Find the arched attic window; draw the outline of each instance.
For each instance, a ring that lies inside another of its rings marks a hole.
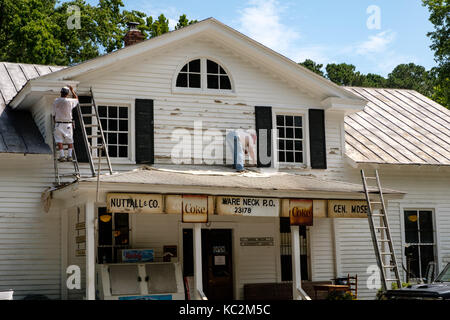
[[[192,88],[214,90],[232,90],[232,87],[230,79],[224,68],[217,63],[211,60],[204,58],[193,60],[184,65],[177,76],[176,83],[176,88]]]

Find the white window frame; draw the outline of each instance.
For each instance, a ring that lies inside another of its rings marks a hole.
[[[231,70],[222,62],[218,59],[214,57],[204,56],[198,56],[185,59],[182,63],[178,65],[172,79],[172,93],[177,94],[199,94],[203,95],[224,96],[236,96],[236,87],[235,83],[233,79]],[[201,88],[195,88],[177,87],[176,84],[177,78],[182,68],[188,63],[192,61],[200,58],[200,64]],[[207,89],[207,60],[210,60],[216,63],[224,69],[230,81],[231,85],[231,90],[211,89]]]
[[[309,122],[308,115],[308,111],[302,112],[297,112],[278,110],[274,107],[272,107],[273,112],[272,121],[272,126],[274,129],[272,150],[274,150],[272,158],[274,167],[283,169],[285,168],[306,169],[310,167],[309,152],[309,128],[308,124]],[[298,116],[302,117],[302,134],[303,138],[302,140],[303,144],[302,149],[303,158],[303,162],[299,163],[279,162],[278,155],[278,131],[277,127],[276,118],[278,115],[287,116]]]
[[[439,254],[439,231],[437,228],[437,209],[432,205],[429,206],[425,204],[410,204],[401,204],[400,207],[400,218],[399,216],[401,231],[401,260],[405,267],[407,262],[405,252],[406,246],[406,232],[404,219],[405,217],[405,211],[431,211],[432,216],[433,230],[433,238],[434,254],[436,265],[435,276],[440,272],[440,267],[442,263],[441,258]],[[406,277],[406,270],[405,272],[405,279]],[[418,280],[414,278],[413,280]]]
[[[125,101],[121,102],[109,101],[108,100],[96,99],[97,108],[100,106],[105,106],[110,107],[108,106],[123,107],[128,107],[128,157],[109,157],[112,164],[135,164],[135,148],[134,144],[135,138],[135,124],[134,117],[135,119],[134,110],[135,110],[134,101],[125,102]],[[102,128],[105,135],[107,134],[105,128]]]

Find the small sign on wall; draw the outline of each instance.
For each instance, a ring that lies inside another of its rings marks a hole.
[[[273,246],[274,244],[274,238],[272,237],[241,237],[240,240],[240,246]]]
[[[279,216],[279,204],[280,200],[275,198],[262,198],[246,197],[224,196],[218,196],[216,199],[217,213],[220,215],[228,215],[251,216],[275,217]]]
[[[309,199],[289,199],[289,207],[290,225],[296,225],[313,226],[313,200]]]
[[[328,218],[367,218],[367,214],[368,210],[367,202],[363,200],[362,201],[358,200],[328,200]]]
[[[143,194],[121,193],[109,193],[107,196],[107,213],[114,213],[118,212],[121,213],[125,212],[130,213],[163,213],[163,196],[158,194]]]
[[[208,222],[208,196],[200,195],[182,195],[182,221],[185,223],[204,223]]]

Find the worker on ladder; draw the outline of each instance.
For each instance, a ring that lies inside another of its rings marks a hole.
[[[55,141],[58,145],[59,155],[58,161],[72,161],[73,143],[73,127],[72,110],[77,106],[78,102],[78,97],[70,85],[67,87],[63,87],[61,90],[61,97],[56,98],[53,104],[53,114],[55,122],[54,135]],[[68,144],[68,149],[67,160],[65,157],[64,151],[63,144]],[[69,90],[73,97],[74,98],[68,98],[69,94]]]

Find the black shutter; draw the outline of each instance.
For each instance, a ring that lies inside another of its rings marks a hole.
[[[309,109],[309,128],[310,150],[310,160],[312,169],[327,169],[326,151],[325,128],[325,123],[324,110],[318,109]]]
[[[73,131],[74,148],[76,153],[77,161],[81,163],[88,163],[89,161],[87,147],[84,140],[81,125],[80,119],[78,113],[77,108],[72,109],[72,116],[75,123],[75,127]],[[91,103],[92,98],[89,96],[79,96],[79,104],[86,103]],[[81,107],[85,114],[90,114],[93,112],[89,110],[86,110],[92,108],[88,106],[86,107]],[[91,124],[93,120],[89,117],[84,117],[84,124]],[[92,128],[86,128],[87,135],[91,135]]]
[[[271,134],[272,126],[272,107],[267,107],[255,106],[255,119],[257,138],[257,167],[271,167],[271,163],[272,153],[271,154],[272,140]],[[264,146],[261,150],[262,159],[260,159],[260,148]],[[267,155],[264,154],[264,149],[268,148],[267,149]],[[271,160],[267,161],[267,158]]]
[[[154,111],[153,100],[143,99],[136,99],[135,104],[135,136],[136,164],[154,164]]]

